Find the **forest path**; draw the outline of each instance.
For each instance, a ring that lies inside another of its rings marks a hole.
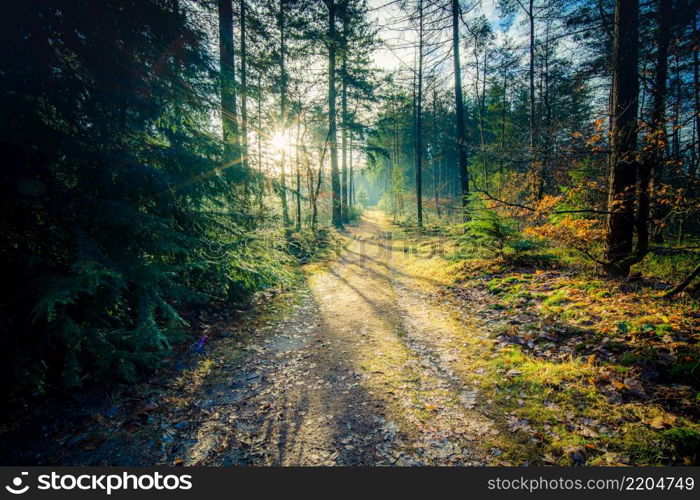
[[[456,374],[450,364],[457,359],[454,342],[463,342],[464,328],[432,295],[437,282],[414,273],[410,267],[414,252],[403,239],[393,237],[392,227],[383,211],[371,210],[344,237],[344,246],[337,260],[324,266],[308,267],[308,289],[298,291],[302,298],[290,314],[261,336],[259,345],[247,346],[256,353],[235,369],[234,389],[224,383],[209,394],[209,406],[217,407],[198,427],[190,442],[194,444],[182,454],[186,464],[357,465],[387,464],[412,465],[488,464],[487,454],[481,447],[483,435],[497,432],[490,421],[474,409],[478,395],[465,376]]]
[[[11,431],[0,434],[3,463],[38,465],[443,465],[490,464],[497,460],[485,444],[498,432],[492,422],[474,408],[490,404],[472,387],[483,341],[480,329],[463,322],[438,294],[443,288],[441,259],[430,259],[429,238],[405,236],[381,211],[367,210],[360,223],[342,234],[342,248],[331,262],[307,265],[297,290],[283,293],[241,319],[239,310],[206,311],[199,328],[209,336],[203,351],[187,355],[173,367],[163,367],[151,381],[135,386],[124,394],[95,403],[77,401],[57,407],[51,405]]]

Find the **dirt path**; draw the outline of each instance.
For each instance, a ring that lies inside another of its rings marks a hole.
[[[484,437],[497,432],[489,420],[474,409],[480,395],[469,385],[470,373],[457,373],[452,366],[471,334],[434,295],[436,282],[411,270],[412,254],[381,211],[368,211],[358,226],[350,228],[339,257],[330,263],[308,267],[306,282],[292,294],[294,301],[277,317],[250,327],[245,336],[239,331],[226,331],[232,323],[225,320],[197,363],[174,380],[166,379],[161,390],[145,394],[132,410],[105,408],[86,416],[79,429],[52,429],[42,426],[43,444],[18,453],[22,463],[144,465],[152,464],[217,465],[466,465],[489,464],[494,457],[484,449]]]
[[[447,464],[487,464],[486,451],[480,448],[480,437],[496,432],[488,420],[473,409],[478,395],[449,365],[456,359],[449,343],[463,333],[448,311],[436,304],[424,279],[412,275],[403,267],[407,261],[401,240],[390,239],[391,227],[382,212],[369,210],[358,227],[354,227],[338,260],[327,267],[311,272],[301,302],[287,318],[272,327],[259,345],[248,346],[257,352],[238,368],[233,390],[215,391],[210,405],[219,409],[198,426],[193,444],[182,458],[189,464],[225,464],[238,463],[296,465]]]

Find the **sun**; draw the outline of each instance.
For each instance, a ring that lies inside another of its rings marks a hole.
[[[289,146],[289,136],[287,132],[282,130],[278,130],[271,136],[270,141],[271,147],[276,151],[281,151]]]

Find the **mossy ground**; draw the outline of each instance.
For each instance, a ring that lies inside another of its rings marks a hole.
[[[454,304],[454,313],[463,323],[462,335],[451,344],[459,353],[455,369],[466,379],[476,383],[481,393],[480,407],[504,431],[491,438],[489,445],[500,448],[507,463],[572,465],[667,464],[697,464],[700,405],[700,350],[698,342],[699,303],[688,297],[667,300],[659,298],[659,276],[663,275],[657,262],[653,279],[607,280],[579,261],[547,260],[547,267],[521,266],[498,260],[452,258],[449,243],[441,242],[442,255],[415,255],[411,270],[421,277],[442,277],[435,286],[439,299]],[[427,249],[435,235],[405,232]]]

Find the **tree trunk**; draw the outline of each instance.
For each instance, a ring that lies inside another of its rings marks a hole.
[[[476,38],[475,37],[474,46],[475,72],[475,93],[480,146],[483,179],[482,186],[488,191],[488,170],[486,156],[486,149],[484,131],[484,112],[485,96],[486,74],[486,50],[484,50],[484,65],[482,78],[480,78],[481,71],[479,61],[478,47]],[[482,91],[479,90],[481,80],[483,80],[482,85]]]
[[[395,178],[398,167],[399,143],[397,110],[395,104],[392,107],[392,120],[393,124],[392,131],[392,155],[389,174],[392,198],[393,220],[395,223],[396,221],[399,204],[399,199],[398,186]]]
[[[236,149],[235,142],[237,138],[236,113],[235,79],[232,0],[218,0],[219,31],[220,69],[222,132],[226,162],[232,162],[235,158]]]
[[[435,83],[433,86],[433,108],[432,119],[433,117],[432,130],[433,134],[432,141],[432,150],[433,154],[432,157],[433,189],[434,199],[436,212],[438,219],[441,215],[439,200],[438,184],[439,182],[439,164],[437,154],[439,139],[438,135],[437,116],[437,89]]]
[[[505,147],[506,116],[507,96],[507,65],[504,65],[503,78],[503,88],[501,116],[500,139],[500,147],[499,170],[498,195],[500,198],[502,185],[504,179],[504,169]]]
[[[257,147],[259,184],[258,187],[258,206],[259,212],[261,219],[264,212],[264,203],[265,177],[263,172],[262,153],[262,134],[257,133]],[[258,69],[257,78],[257,85],[258,89],[257,102],[257,123],[258,131],[262,130],[262,87],[261,82],[262,72]]]
[[[278,23],[280,31],[280,82],[280,125],[281,131],[286,137],[287,117],[286,103],[287,97],[287,76],[285,62],[286,47],[285,30],[285,6],[286,0],[280,0],[279,16]],[[281,184],[280,193],[283,215],[283,221],[285,228],[291,225],[287,200],[286,169],[286,148],[283,144],[280,154],[280,170]]]
[[[551,19],[548,19],[546,27],[544,56],[542,82],[543,80],[543,88],[542,99],[544,107],[544,126],[543,143],[539,174],[536,199],[541,200],[544,195],[546,189],[548,172],[550,168],[548,164],[550,156],[554,156],[552,147],[553,143],[552,134],[552,109],[550,97],[550,72],[549,68],[550,62],[550,37]]]
[[[245,192],[245,201],[246,207],[249,207],[250,199],[250,182],[247,174],[249,170],[248,153],[248,137],[247,132],[248,128],[247,101],[247,59],[246,36],[246,5],[245,0],[240,0],[240,63],[241,67],[240,82],[240,96],[241,100],[240,107],[240,130],[241,146],[240,150],[241,160],[241,166],[246,172],[246,179],[244,184]]]
[[[629,267],[623,259],[629,256],[632,250],[634,219],[634,196],[637,168],[637,154],[636,147],[638,127],[637,121],[638,87],[638,24],[639,0],[616,0],[615,19],[615,34],[613,48],[613,71],[611,151],[611,162],[608,199],[607,241],[606,256],[607,264],[606,269],[612,275],[625,276],[629,275]]]
[[[342,164],[341,169],[341,212],[343,223],[349,222],[347,189],[348,185],[347,154],[347,130],[348,126],[347,107],[347,29],[347,20],[344,20],[343,41],[341,69],[341,124],[342,128],[341,135]]]
[[[240,0],[240,44],[241,74],[240,76],[241,84],[241,162],[243,167],[247,170],[248,166],[248,143],[247,130],[248,126],[247,121],[247,58],[246,35],[246,4],[245,0]]]
[[[668,62],[668,56],[672,18],[672,6],[673,0],[659,0],[657,41],[657,56],[656,71],[653,89],[653,100],[650,129],[646,139],[646,154],[639,166],[639,203],[636,223],[637,233],[636,257],[639,261],[648,252],[649,240],[650,193],[650,185],[653,171],[659,172],[662,167],[666,138],[666,125],[665,114],[667,90]],[[658,180],[654,174],[653,188],[658,188]]]
[[[336,29],[335,25],[336,7],[335,0],[328,0],[326,4],[328,8],[329,23],[328,30],[328,62],[329,66],[328,73],[328,110],[329,132],[328,131],[331,166],[332,210],[332,224],[337,227],[342,227],[342,212],[340,194],[340,182],[338,168],[336,110],[336,87],[335,83],[336,63]]]
[[[536,40],[535,31],[534,0],[529,0],[529,4],[527,14],[529,29],[529,67],[528,71],[529,85],[529,130],[530,152],[531,165],[534,171],[534,181],[533,192],[536,200],[540,200],[542,195],[541,188],[541,180],[542,176],[541,167],[538,163],[536,123],[535,112],[535,46]]]
[[[694,125],[694,137],[692,150],[693,152],[692,160],[688,168],[688,186],[685,193],[686,199],[695,199],[696,193],[695,184],[698,167],[700,166],[700,105],[699,50],[694,50],[692,66],[693,68],[693,95],[695,116]],[[692,36],[694,46],[697,47],[700,42],[698,35],[698,12],[696,9],[694,16]],[[678,242],[683,243],[685,236],[685,225],[688,214],[682,216],[679,224],[678,235]]]
[[[348,157],[349,165],[349,185],[348,202],[350,207],[354,207],[356,203],[355,198],[354,174],[353,167],[353,138],[352,131],[350,131],[349,136],[349,159]]]
[[[460,184],[460,193],[463,218],[466,222],[467,216],[466,211],[469,193],[469,177],[467,163],[467,156],[466,131],[464,115],[464,107],[462,91],[461,66],[459,51],[459,0],[452,0],[452,32],[453,38],[452,43],[453,47],[455,104],[456,122],[456,136]]]
[[[323,166],[323,151],[321,155],[315,189],[312,190],[313,194],[312,217],[312,222],[311,226],[314,233],[317,229],[318,217],[318,198],[322,184]]]
[[[424,22],[423,15],[423,0],[419,0],[419,38],[418,43],[417,82],[415,116],[415,180],[417,219],[418,227],[422,227],[423,223],[422,190],[422,96],[423,64],[423,26]]]
[[[300,231],[302,226],[301,219],[301,187],[300,164],[300,137],[301,121],[297,119],[297,129],[295,141],[295,162],[296,184],[296,230]]]

